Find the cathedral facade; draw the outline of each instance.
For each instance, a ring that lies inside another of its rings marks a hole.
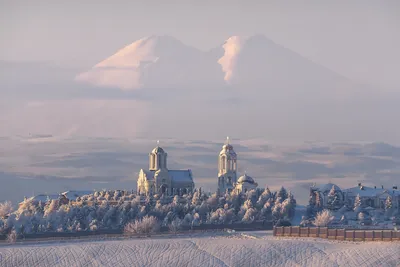
[[[168,195],[181,195],[193,192],[195,186],[192,173],[190,169],[184,170],[169,170],[167,167],[167,154],[161,147],[157,146],[149,155],[149,170],[141,169],[139,172],[139,176],[137,182],[137,186],[138,194],[145,195],[161,194]]]
[[[258,184],[251,177],[245,174],[237,179],[237,168],[238,170],[237,161],[237,155],[232,146],[229,142],[229,136],[226,142],[223,146],[219,154],[218,159],[218,190],[219,194],[229,193],[233,191],[237,193],[244,193],[250,190],[257,188]]]

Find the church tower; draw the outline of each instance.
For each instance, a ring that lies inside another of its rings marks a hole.
[[[237,181],[237,155],[234,150],[232,145],[229,142],[229,138],[228,136],[226,142],[223,146],[218,158],[218,170],[219,168],[218,177],[218,190],[221,194],[227,191],[231,191]]]
[[[149,155],[149,170],[153,171],[162,170],[167,170],[167,154],[159,145],[159,141],[157,141],[157,147],[155,147]]]

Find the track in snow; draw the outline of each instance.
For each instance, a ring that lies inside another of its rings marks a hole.
[[[21,244],[12,246],[0,246],[0,266],[114,266],[205,266],[343,266],[399,266],[400,260],[400,242],[362,242],[364,243],[330,241],[321,239],[308,239],[276,238],[272,237],[270,232],[246,232],[248,233],[218,234],[203,237],[187,238],[183,237],[167,239],[138,239],[107,241],[58,243],[54,242],[34,245]]]

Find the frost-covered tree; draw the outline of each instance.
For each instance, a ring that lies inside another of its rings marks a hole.
[[[331,211],[325,209],[324,211],[318,212],[313,222],[314,225],[320,227],[325,227],[329,225],[330,223],[334,218],[332,215]]]
[[[340,193],[336,190],[334,185],[333,185],[329,193],[328,192],[327,206],[329,210],[336,210],[340,208]]]
[[[0,218],[3,218],[10,214],[13,210],[13,207],[11,202],[10,201],[6,201],[2,203],[0,203]]]
[[[362,202],[359,194],[357,194],[357,195],[354,202],[354,206],[353,210],[357,213],[361,212],[362,210]]]
[[[285,200],[288,196],[287,190],[282,186],[280,190],[279,190],[277,194],[277,198],[280,198],[281,202]]]
[[[386,198],[385,205],[385,220],[389,220],[392,215],[393,211],[393,205],[391,196],[389,196]]]
[[[323,207],[323,201],[321,193],[319,191],[315,191],[315,209],[317,210],[321,210]]]
[[[227,193],[223,196],[212,195],[197,191],[193,194],[187,194],[181,197],[177,196],[172,198],[164,195],[158,195],[142,197],[129,192],[101,190],[86,196],[81,196],[81,202],[68,203],[55,200],[43,204],[26,201],[21,204],[18,210],[1,219],[0,228],[4,231],[16,230],[17,234],[59,231],[60,232],[95,231],[102,229],[122,229],[127,225],[134,226],[135,221],[137,226],[149,217],[153,217],[165,226],[178,219],[186,226],[192,226],[206,223],[227,224],[235,222],[247,223],[256,220],[278,221],[292,216],[290,212],[295,205],[294,196],[289,192],[285,200],[280,197],[276,197],[279,193],[271,193],[268,188],[264,190],[253,190],[245,194],[235,192]],[[92,199],[91,203],[87,203],[87,199]],[[129,194],[129,200],[125,197]]]
[[[392,204],[392,200],[391,196],[389,196],[386,198],[385,205],[385,209],[386,211],[391,210],[393,206]]]
[[[201,194],[197,191],[193,194],[192,201],[192,205],[196,206],[201,204],[200,195]]]
[[[293,194],[289,190],[287,199],[285,199],[282,203],[282,216],[288,220],[289,220],[294,217],[296,204],[296,200],[294,198]]]

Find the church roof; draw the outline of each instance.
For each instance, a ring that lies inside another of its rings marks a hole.
[[[171,178],[172,183],[172,187],[183,187],[187,185],[189,186],[193,183],[193,179],[191,170],[168,170],[168,173]]]
[[[156,147],[152,150],[153,155],[154,154],[156,154],[165,153],[163,149],[163,148],[160,147],[160,146],[158,146]]]
[[[254,179],[246,174],[242,175],[240,178],[239,176],[238,183],[245,183],[245,182],[253,184],[254,183]]]
[[[233,146],[229,144],[225,144],[222,148],[221,152],[220,150],[220,155],[224,154],[228,155],[232,157],[236,157],[237,155],[233,148]]]

